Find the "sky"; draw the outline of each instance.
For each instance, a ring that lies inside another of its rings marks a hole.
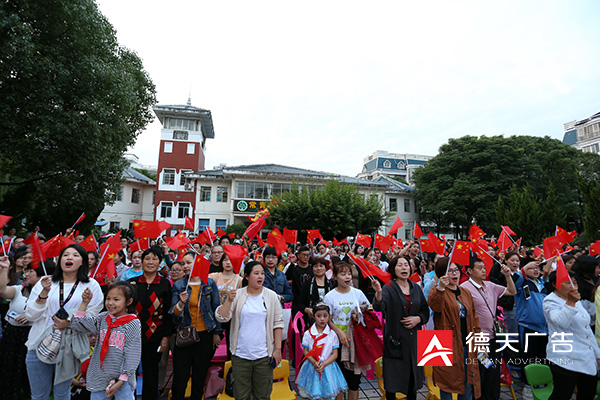
[[[137,52],[156,87],[158,104],[185,104],[191,94],[192,105],[211,110],[216,138],[206,141],[206,170],[223,163],[229,165],[272,163],[354,176],[362,170],[364,158],[377,150],[435,156],[448,139],[469,135],[545,135],[562,140],[565,122],[586,118],[599,111],[600,65],[600,25],[598,21],[600,2],[594,1],[420,1],[299,1],[97,0],[99,9],[115,27],[120,45]],[[157,165],[161,125],[156,119],[140,135],[132,151],[143,164]]]

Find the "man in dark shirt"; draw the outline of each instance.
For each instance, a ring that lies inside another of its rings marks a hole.
[[[209,269],[209,273],[213,273],[220,272],[218,264],[219,265],[220,261],[223,256],[224,252],[223,247],[219,245],[214,245],[216,246],[212,246],[210,255],[211,261],[210,267]]]
[[[286,273],[286,278],[292,282],[292,292],[294,297],[292,303],[292,315],[295,315],[300,309],[299,301],[301,290],[305,282],[310,280],[313,276],[313,272],[311,267],[308,262],[310,255],[310,250],[305,246],[301,246],[298,250],[297,259],[298,257],[297,264],[294,264],[289,267]]]

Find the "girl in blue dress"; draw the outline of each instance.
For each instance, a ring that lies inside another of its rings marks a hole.
[[[329,326],[330,313],[329,306],[324,303],[319,303],[313,308],[315,323],[304,334],[302,344],[306,360],[301,367],[296,383],[301,396],[312,400],[323,399],[333,400],[341,392],[347,390],[347,384],[341,371],[336,361],[338,355],[339,341],[337,336]]]

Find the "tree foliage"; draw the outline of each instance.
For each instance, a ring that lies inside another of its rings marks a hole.
[[[16,221],[26,219],[28,225],[40,225],[46,234],[65,230],[84,210],[88,217],[84,224],[91,225],[106,203],[113,201],[122,179],[122,172],[127,164],[122,155],[152,118],[150,106],[155,103],[155,89],[138,55],[118,45],[114,28],[99,11],[93,0],[52,0],[46,1],[8,0],[0,4],[0,105],[2,145],[0,149],[0,213],[14,216]]]
[[[537,245],[542,243],[543,238],[551,236],[555,233],[556,225],[565,226],[566,215],[557,201],[558,197],[551,184],[543,200],[533,193],[530,185],[526,184],[523,188],[518,188],[514,185],[510,190],[509,195],[506,201],[500,196],[495,209],[498,223],[502,225],[508,225],[516,232],[523,236],[523,244],[528,246]]]
[[[325,238],[342,238],[348,236],[354,236],[357,232],[368,234],[376,232],[382,223],[385,216],[384,208],[376,196],[363,196],[356,185],[342,183],[336,180],[331,180],[318,189],[312,189],[305,185],[301,190],[295,183],[291,191],[283,193],[280,198],[274,199],[269,207],[270,213],[270,223],[282,227],[304,231],[311,229],[318,229]]]
[[[580,216],[579,197],[577,190],[577,173],[581,160],[581,152],[557,140],[547,137],[520,136],[502,137],[504,136],[480,137],[467,136],[457,139],[450,139],[448,144],[441,146],[439,154],[428,162],[425,166],[416,170],[414,176],[415,194],[421,209],[421,217],[426,221],[455,227],[458,234],[466,235],[469,226],[475,223],[491,234],[500,232],[496,217],[495,208],[499,198],[503,201],[508,202],[511,187],[522,188],[527,184],[531,193],[540,201],[545,201],[548,194],[556,195],[555,201],[566,215],[567,222],[576,222]]]

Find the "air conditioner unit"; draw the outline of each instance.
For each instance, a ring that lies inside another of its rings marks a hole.
[[[192,191],[193,189],[193,184],[191,183],[185,183],[184,188],[187,191]]]

